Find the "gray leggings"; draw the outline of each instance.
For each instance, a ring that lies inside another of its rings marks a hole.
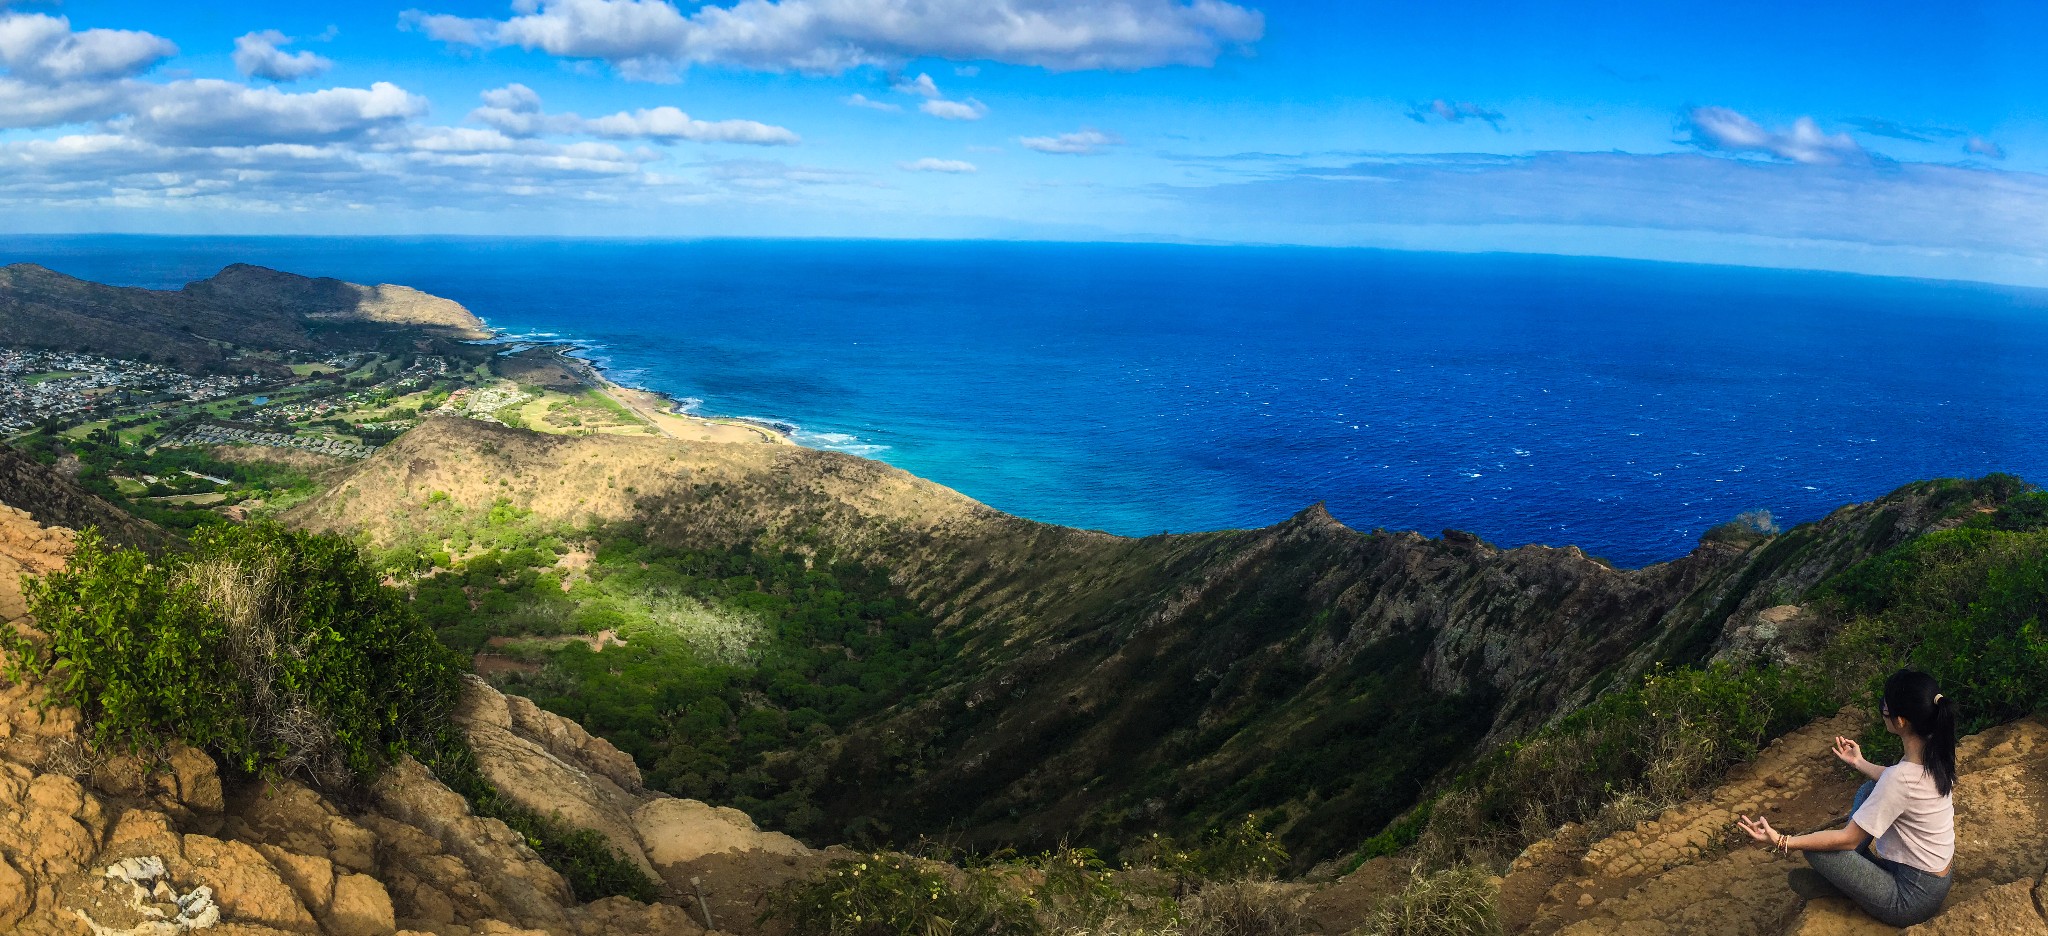
[[[1814,869],[1875,919],[1889,926],[1905,927],[1927,921],[1939,910],[1950,889],[1952,876],[1939,876],[1874,855],[1868,841],[1854,851],[1808,851],[1803,854]],[[1856,794],[1854,807],[1859,808],[1874,789],[1874,782],[1865,782]]]

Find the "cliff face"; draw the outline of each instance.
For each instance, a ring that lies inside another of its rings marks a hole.
[[[195,373],[260,368],[260,362],[231,361],[223,344],[263,350],[315,350],[348,346],[333,335],[340,326],[398,328],[460,340],[487,337],[481,321],[457,304],[398,286],[362,286],[331,279],[315,279],[244,265],[231,266],[215,277],[173,292],[109,286],[77,279],[30,263],[0,267],[0,346],[68,351],[84,350],[114,357],[155,360]]]
[[[1358,533],[1316,507],[1267,529],[1129,539],[1023,521],[878,463],[824,451],[600,437],[545,437],[485,424],[438,420],[403,437],[293,514],[295,523],[398,543],[415,509],[437,491],[476,511],[502,496],[566,524],[595,519],[643,524],[649,538],[679,546],[761,544],[881,563],[965,647],[937,681],[844,740],[825,806],[836,818],[879,817],[895,838],[938,832],[978,843],[1096,842],[1160,828],[1183,831],[1254,809],[1286,808],[1288,846],[1307,860],[1343,853],[1413,802],[1423,785],[1478,746],[1538,724],[1658,658],[1704,658],[1759,611],[1792,599],[1826,573],[1917,533],[1941,514],[1917,488],[1754,545],[1705,544],[1687,557],[1638,570],[1615,570],[1571,548],[1498,549],[1465,534]]]

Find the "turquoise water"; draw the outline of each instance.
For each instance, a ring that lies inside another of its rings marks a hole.
[[[170,288],[239,261],[366,282],[399,282],[456,299],[507,332],[577,341],[617,379],[673,394],[708,413],[780,420],[804,442],[886,460],[1023,517],[1134,534],[1271,524],[1318,500],[1356,528],[1468,529],[1498,543],[1572,543],[1625,565],[1682,555],[1707,527],[1754,507],[1795,522],[1925,477],[2005,471],[2047,479],[2048,294],[2018,289],[1837,275],[1550,257],[1267,248],[847,241],[648,242],[499,239],[0,237],[0,262],[35,261],[84,278]]]

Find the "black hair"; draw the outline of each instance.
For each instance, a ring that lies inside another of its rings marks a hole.
[[[1957,701],[1939,692],[1934,678],[1926,673],[1902,669],[1886,679],[1883,695],[1884,706],[1891,716],[1904,719],[1911,730],[1924,741],[1925,768],[1933,775],[1939,794],[1950,795],[1956,775],[1955,749],[1956,745]]]

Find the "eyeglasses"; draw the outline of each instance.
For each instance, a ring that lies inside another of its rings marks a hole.
[[[1880,705],[1880,712],[1882,716],[1887,718],[1891,717],[1887,702],[1881,700]]]

